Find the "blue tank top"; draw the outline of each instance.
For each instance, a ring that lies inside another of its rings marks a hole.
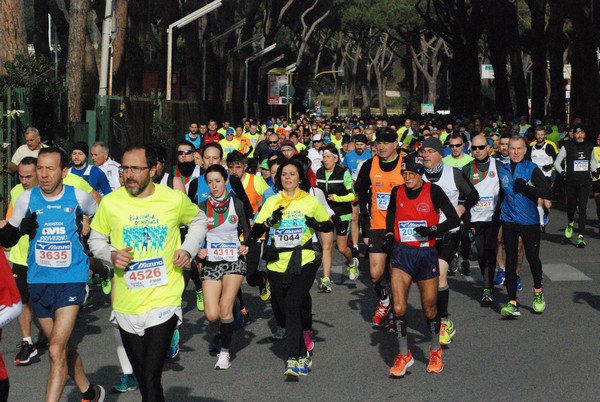
[[[538,167],[533,162],[526,160],[516,164],[514,175],[511,171],[511,163],[501,164],[498,167],[498,174],[501,186],[504,192],[504,199],[501,208],[501,220],[506,222],[515,223],[522,225],[532,225],[539,224],[539,217],[537,209],[537,199],[533,199],[521,193],[516,193],[513,191],[514,181],[518,178],[523,178],[527,183],[531,180],[533,172]]]
[[[40,187],[32,188],[28,214],[36,211],[36,218],[39,226],[36,235],[30,242],[27,262],[28,266],[28,283],[45,283],[49,284],[64,283],[84,283],[88,281],[89,260],[85,253],[80,233],[83,214],[75,194],[75,188],[64,184],[64,192],[60,200],[48,201],[42,196]]]

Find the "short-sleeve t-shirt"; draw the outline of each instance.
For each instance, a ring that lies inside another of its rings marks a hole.
[[[320,222],[327,221],[329,216],[325,208],[314,195],[307,195],[300,199],[292,201],[283,211],[283,217],[279,224],[274,225],[274,243],[277,244],[277,235],[283,236],[281,229],[287,229],[288,234],[300,233],[300,245],[304,245],[311,240],[314,233],[313,229],[307,227],[305,217],[310,216]],[[259,212],[255,222],[258,224],[263,223],[272,216],[273,212],[279,208],[284,196],[282,192],[272,196],[267,199]],[[268,263],[267,268],[272,271],[277,272],[285,272],[287,268],[292,251],[280,253],[277,261]],[[316,258],[314,250],[310,249],[302,249],[302,265],[310,263]]]
[[[91,228],[99,233],[110,236],[111,245],[118,250],[130,247],[133,258],[130,267],[126,270],[116,269],[113,290],[114,294],[113,310],[125,314],[143,314],[157,307],[180,306],[184,283],[181,268],[174,266],[173,261],[175,251],[181,247],[181,240],[179,226],[191,222],[200,210],[183,192],[174,190],[162,185],[155,185],[155,192],[148,197],[140,198],[130,195],[123,186],[104,197],[92,222]],[[136,265],[164,267],[167,283],[159,286],[129,289],[126,283],[125,274],[128,269],[136,269]]]

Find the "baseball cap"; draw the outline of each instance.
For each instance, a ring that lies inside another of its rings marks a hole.
[[[317,134],[313,136],[312,139],[313,142],[318,141],[316,142],[321,141],[322,141],[322,136],[319,134]]]
[[[415,153],[411,153],[403,158],[401,169],[403,171],[408,171],[416,173],[420,175],[424,174],[424,169],[423,158],[419,156]]]

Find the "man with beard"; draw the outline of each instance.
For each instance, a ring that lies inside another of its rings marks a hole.
[[[592,173],[595,173],[596,160],[594,160],[593,145],[589,142],[585,140],[586,136],[586,131],[582,128],[576,128],[572,141],[566,142],[557,157],[554,166],[557,172],[563,176],[567,203],[568,224],[564,232],[566,238],[571,239],[573,232],[575,210],[578,209],[578,239],[577,248],[583,248],[587,245],[584,240],[584,236],[586,217],[587,203],[592,183]],[[561,166],[564,160],[566,169]]]
[[[156,173],[156,154],[152,146],[132,145],[125,149],[120,170],[123,176],[124,186],[111,194],[104,199],[94,218],[89,244],[92,251],[96,256],[115,268],[113,295],[114,324],[118,324],[125,349],[133,367],[143,400],[164,401],[161,379],[165,356],[175,329],[182,321],[181,296],[184,289],[183,269],[189,268],[191,260],[198,252],[207,232],[207,216],[182,193],[153,183],[152,179]],[[185,225],[188,229],[185,241],[181,243],[179,225]]]
[[[200,168],[195,164],[194,155],[195,148],[191,143],[185,140],[183,140],[177,143],[177,163],[174,169],[173,189],[183,191],[186,195],[188,190],[190,181],[200,175]]]
[[[190,123],[189,131],[186,135],[185,133],[184,139],[188,141],[193,144],[195,148],[200,148],[202,144],[202,135],[199,135],[198,130],[198,124],[195,120]]]
[[[112,190],[108,181],[107,177],[102,170],[95,166],[87,163],[88,154],[89,150],[88,145],[84,142],[76,142],[73,146],[71,156],[73,166],[69,170],[69,172],[81,177],[89,183],[92,187],[95,190],[103,196],[109,194]]]

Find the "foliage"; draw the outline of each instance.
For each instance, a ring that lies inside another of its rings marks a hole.
[[[42,96],[46,99],[50,99],[58,96],[64,92],[64,86],[62,81],[54,78],[55,66],[45,59],[37,59],[33,56],[25,55],[17,55],[14,60],[5,62],[5,66],[7,74],[0,77],[0,87],[3,90],[8,87],[21,87],[28,88],[38,95]]]

